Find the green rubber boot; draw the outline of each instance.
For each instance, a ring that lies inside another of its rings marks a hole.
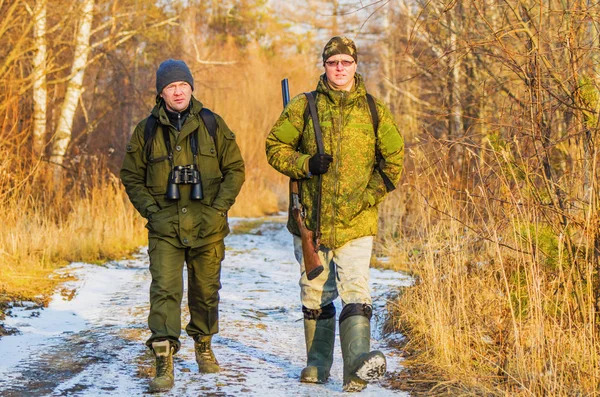
[[[199,337],[199,338],[195,343],[195,353],[196,359],[200,373],[216,373],[220,371],[220,367],[212,350],[211,343],[212,335]]]
[[[307,366],[301,371],[300,381],[307,383],[325,383],[328,379],[333,361],[333,354],[335,339],[335,332],[336,322],[335,317],[325,319],[304,319],[304,326],[307,356]]]
[[[370,351],[370,327],[371,307],[367,305],[357,304],[348,304],[344,309],[340,317],[340,335],[344,369],[343,390],[349,392],[355,392],[360,391],[366,388],[369,381],[377,380],[386,373],[386,363],[385,356],[379,351]]]
[[[156,358],[156,375],[149,385],[149,392],[151,393],[168,391],[174,386],[174,378],[173,355],[174,349],[168,340],[162,341],[152,343],[152,349]]]

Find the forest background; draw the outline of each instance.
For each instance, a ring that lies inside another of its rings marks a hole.
[[[332,35],[345,35],[357,41],[360,73],[365,77],[368,90],[389,104],[406,141],[406,168],[401,185],[382,205],[374,264],[411,272],[417,281],[391,303],[390,328],[407,334],[405,389],[426,385],[428,394],[527,395],[595,395],[600,392],[599,351],[600,321],[599,140],[600,6],[593,1],[553,0],[392,1],[310,0],[301,3],[240,0],[0,0],[0,212],[4,226],[0,230],[0,300],[44,299],[59,281],[51,272],[71,261],[100,262],[125,255],[146,242],[144,222],[129,203],[117,177],[127,140],[137,122],[148,115],[156,97],[154,78],[157,65],[166,58],[185,59],[195,76],[195,95],[208,107],[222,115],[237,136],[246,163],[247,181],[230,215],[255,217],[287,209],[287,180],[267,166],[263,141],[281,111],[280,80],[289,78],[292,96],[313,89],[322,70],[320,55],[323,45]]]

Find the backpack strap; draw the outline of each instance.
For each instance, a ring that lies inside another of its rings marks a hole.
[[[158,122],[156,117],[151,114],[147,119],[144,130],[144,149],[147,161],[150,162],[154,162],[161,161],[167,158],[171,159],[172,153],[172,148],[170,139],[170,135],[168,129],[163,128],[163,137],[167,150],[167,156],[155,159],[151,159],[152,146],[152,142],[156,134],[158,127]],[[196,155],[198,154],[197,144],[195,144],[194,139],[191,139],[192,152]]]
[[[394,184],[382,169],[385,163],[382,155],[376,145],[376,160],[375,167],[378,171],[382,178],[388,193],[392,191],[396,188]],[[375,101],[371,94],[367,93],[366,95],[368,104],[370,111],[373,124],[374,131],[377,139],[378,135],[379,119]]]
[[[374,98],[371,94],[367,93],[366,94],[367,100],[370,111],[374,129],[376,135],[378,132],[379,122],[379,118]],[[379,152],[378,151],[378,156],[381,156]]]
[[[151,114],[146,121],[144,132],[144,149],[146,156],[147,161],[149,161],[151,155],[152,141],[156,133],[158,125],[157,120],[155,116]]]
[[[217,159],[218,157],[217,134],[216,134],[218,126],[217,123],[216,118],[213,112],[207,108],[203,107],[200,111],[200,116],[204,123],[207,129],[209,134],[212,138],[214,142],[217,153]]]
[[[173,158],[172,153],[172,147],[171,142],[169,129],[165,128],[162,128],[164,142],[167,150],[168,157],[171,163]]]

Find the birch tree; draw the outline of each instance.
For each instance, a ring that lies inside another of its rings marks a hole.
[[[46,130],[47,110],[46,71],[47,48],[46,43],[46,0],[38,0],[35,5],[34,12],[34,44],[37,49],[33,61],[33,103],[34,107],[33,124],[33,151],[36,156],[41,156],[44,147]]]
[[[91,50],[90,41],[93,16],[94,0],[83,0],[80,23],[77,32],[73,63],[71,70],[71,78],[68,83],[65,96],[60,115],[52,143],[50,162],[59,165],[63,164],[65,155],[72,136],[72,129],[75,112],[83,90],[83,80],[88,60],[88,56]],[[56,175],[60,175],[60,170],[58,167]]]

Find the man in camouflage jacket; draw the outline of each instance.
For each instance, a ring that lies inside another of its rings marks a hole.
[[[293,179],[299,180],[301,203],[306,211],[305,225],[314,232],[316,228],[315,214],[319,179],[314,175],[321,175],[322,183],[321,206],[321,243],[319,254],[325,269],[318,277],[309,281],[304,268],[299,228],[291,215],[288,220],[288,228],[294,236],[295,255],[301,266],[301,277],[300,281],[307,351],[307,365],[301,373],[301,381],[320,383],[327,381],[332,363],[335,329],[335,308],[332,302],[340,295],[343,307],[339,320],[344,370],[344,391],[358,391],[364,389],[368,381],[375,380],[386,372],[385,356],[379,351],[370,351],[370,321],[372,310],[369,283],[369,268],[374,236],[377,232],[378,207],[388,191],[380,172],[376,168],[376,151],[380,152],[386,163],[382,170],[394,185],[398,183],[403,169],[404,143],[389,109],[379,100],[375,101],[379,125],[375,132],[362,77],[357,72],[357,55],[355,43],[346,37],[334,37],[325,45],[322,56],[325,72],[321,77],[316,90],[316,105],[323,138],[325,154],[318,154],[312,119],[304,116],[308,98],[304,95],[298,95],[290,101],[268,135],[266,142],[267,160],[275,169]]]
[[[183,292],[183,263],[187,263],[188,277],[188,300],[190,319],[185,331],[195,340],[196,357],[200,372],[216,372],[220,369],[211,347],[211,336],[218,332],[218,311],[221,264],[224,257],[224,238],[229,232],[227,212],[234,202],[245,179],[244,163],[234,135],[221,117],[211,112],[217,125],[214,140],[200,116],[203,104],[192,96],[193,80],[190,70],[184,62],[172,59],[162,62],[156,73],[157,103],[149,117],[138,124],[129,142],[120,175],[132,204],[148,222],[150,270],[152,277],[148,323],[151,333],[147,343],[156,356],[156,376],[150,384],[150,392],[169,390],[173,385],[173,354],[180,349],[181,315],[181,304]],[[191,196],[192,184],[170,185],[180,192],[180,199],[166,198],[168,182],[174,167],[192,165],[198,170],[204,198]],[[147,139],[146,124],[154,122],[156,132]],[[194,139],[197,149],[194,154],[191,143]]]

